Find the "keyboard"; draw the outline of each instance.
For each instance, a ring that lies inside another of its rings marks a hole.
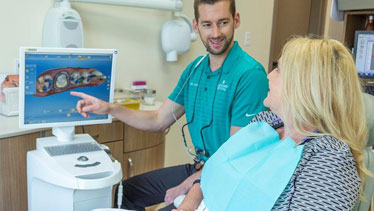
[[[374,95],[374,86],[368,86],[368,85],[364,87],[364,92],[370,94],[370,95]]]
[[[103,149],[94,142],[87,142],[89,143],[70,144],[54,146],[46,147],[44,148],[51,157],[65,155],[81,153],[99,151]]]

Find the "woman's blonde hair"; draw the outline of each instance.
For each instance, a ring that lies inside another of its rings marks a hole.
[[[299,133],[308,136],[319,136],[328,135],[336,138],[348,144],[355,159],[357,168],[358,174],[361,179],[361,190],[368,171],[364,165],[363,158],[364,160],[363,149],[365,147],[367,136],[367,130],[365,112],[361,86],[352,56],[346,47],[338,41],[330,39],[317,39],[306,37],[296,37],[287,42],[282,51],[282,59],[279,67],[282,77],[281,106],[284,117],[285,125],[289,124]],[[319,134],[309,132],[304,128],[318,128]]]

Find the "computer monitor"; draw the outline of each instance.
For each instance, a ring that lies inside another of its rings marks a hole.
[[[374,78],[374,31],[357,31],[355,32],[354,53],[355,61],[357,72],[360,77],[367,78]]]
[[[108,102],[113,102],[116,59],[117,51],[113,49],[88,49],[66,48],[50,48],[28,47],[20,47],[20,75],[19,124],[20,128],[46,128],[71,127],[77,125],[99,124],[111,122],[111,116],[93,114],[88,118],[83,117],[77,112],[76,107],[79,98],[70,95],[70,91],[74,91],[83,92]]]

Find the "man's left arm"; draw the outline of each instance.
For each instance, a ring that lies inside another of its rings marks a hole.
[[[198,184],[194,184],[191,189],[185,197],[184,199],[177,209],[171,210],[174,211],[195,211],[199,206],[203,199],[203,195],[200,186],[199,182]]]
[[[231,126],[230,131],[230,137],[234,134],[243,127],[233,126]]]
[[[267,95],[269,89],[267,76],[264,70],[260,68],[250,70],[243,74],[238,83],[235,91],[235,95],[232,103],[231,116],[231,122],[230,135],[232,135],[239,129],[249,124],[253,117],[257,115],[259,112],[267,110],[263,103],[263,102]]]
[[[173,203],[173,202],[177,197],[181,195],[185,195],[191,188],[193,184],[193,182],[201,177],[201,170],[193,174],[186,179],[180,184],[179,185],[174,187],[167,190],[164,200],[166,205]]]

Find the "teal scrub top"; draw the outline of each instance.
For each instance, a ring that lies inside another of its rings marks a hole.
[[[230,136],[230,126],[245,127],[258,112],[266,110],[263,101],[267,95],[268,89],[268,80],[263,66],[241,49],[236,40],[230,51],[223,64],[218,70],[212,72],[209,66],[209,56],[205,57],[203,61],[196,67],[196,65],[203,57],[199,57],[189,64],[182,74],[180,79],[173,92],[170,94],[169,99],[179,104],[184,106],[187,122],[193,121],[188,126],[189,130],[195,150],[204,150],[202,139],[203,138],[209,155],[212,155]],[[207,160],[206,155],[200,154],[199,159]],[[213,123],[208,127],[205,127],[211,122]]]

